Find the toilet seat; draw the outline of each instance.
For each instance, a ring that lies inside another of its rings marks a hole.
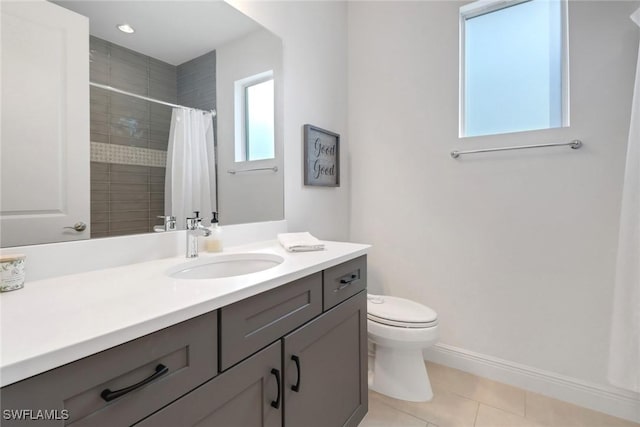
[[[413,301],[401,298],[389,296],[368,295],[367,318],[374,322],[385,325],[406,328],[429,328],[437,325],[437,313],[428,307]]]

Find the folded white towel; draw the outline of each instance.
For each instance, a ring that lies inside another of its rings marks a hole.
[[[281,245],[289,252],[296,252],[317,251],[324,250],[324,244],[319,240],[307,232],[300,232],[298,233],[280,233],[277,237]]]

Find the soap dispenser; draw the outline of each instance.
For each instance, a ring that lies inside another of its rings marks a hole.
[[[212,216],[210,229],[211,233],[208,237],[205,238],[205,248],[207,252],[222,252],[223,248],[222,235],[222,230],[219,224],[218,216],[218,212],[212,212]]]

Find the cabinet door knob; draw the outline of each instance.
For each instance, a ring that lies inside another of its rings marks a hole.
[[[79,232],[85,231],[87,226],[86,225],[84,222],[81,221],[76,223],[72,226],[62,227],[65,229],[71,229],[76,231]]]
[[[301,391],[300,390],[301,374],[300,364],[300,360],[298,356],[292,354],[291,359],[292,360],[293,360],[296,365],[297,371],[297,380],[296,384],[291,386],[291,390],[297,392]]]
[[[273,368],[272,370],[271,368],[271,374],[275,376],[277,385],[277,395],[276,400],[271,402],[271,406],[276,409],[279,409],[280,405],[281,394],[281,390],[280,373],[278,369]]]

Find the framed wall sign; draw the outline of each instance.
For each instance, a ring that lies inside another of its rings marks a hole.
[[[339,187],[340,183],[339,175],[340,171],[339,164],[339,149],[340,135],[308,124],[304,125],[304,185]]]

